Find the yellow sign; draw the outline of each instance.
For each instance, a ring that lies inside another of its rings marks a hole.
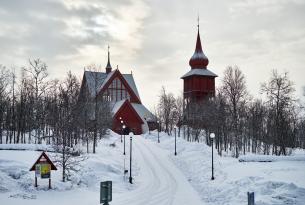
[[[40,172],[41,178],[50,178],[51,165],[49,164],[40,164]]]

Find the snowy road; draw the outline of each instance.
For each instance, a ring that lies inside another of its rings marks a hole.
[[[203,204],[200,199],[197,192],[193,189],[183,174],[178,169],[168,157],[168,153],[164,150],[155,145],[155,143],[145,139],[141,136],[135,136],[133,142],[134,160],[136,160],[138,165],[140,168],[139,176],[134,179],[138,186],[136,189],[123,194],[119,194],[114,197],[111,204],[116,205],[128,204],[139,205],[184,205],[186,204],[199,205]]]

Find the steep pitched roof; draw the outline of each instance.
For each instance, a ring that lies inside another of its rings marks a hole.
[[[133,108],[136,112],[143,122],[148,121],[157,121],[155,116],[142,104],[134,103],[130,103]],[[121,108],[125,103],[129,103],[129,101],[125,99],[126,100],[122,100],[115,103],[112,108],[112,115],[114,116],[118,113]]]
[[[134,79],[132,74],[122,74],[125,79],[128,83],[129,85],[132,89],[139,99],[140,99],[140,96],[137,89]]]
[[[131,103],[131,104],[133,107],[137,112],[144,122],[145,121],[157,121],[156,116],[155,116],[142,104],[135,103]]]
[[[217,75],[211,71],[207,69],[199,69],[193,68],[195,69],[192,69],[180,78],[182,79],[186,78],[190,76],[202,76],[217,77]]]
[[[101,91],[112,77],[116,71],[120,72],[118,70],[114,70],[107,74],[108,73],[99,72],[85,71],[84,76],[86,79],[86,83],[91,97],[95,97],[95,95]],[[134,79],[132,74],[121,74],[127,83],[128,85],[140,101],[140,98]]]
[[[122,100],[115,103],[112,109],[113,118],[114,117],[122,110],[124,106],[126,106],[130,107],[131,110],[136,114],[135,117],[142,123],[143,123],[146,121],[142,118],[141,113],[138,112],[130,102],[126,99],[124,100]]]
[[[84,74],[85,79],[86,81],[87,87],[89,91],[91,97],[95,97],[96,96],[97,92],[103,83],[106,78],[107,78],[107,74],[106,73],[98,72],[89,71],[85,71]]]
[[[135,97],[135,100],[136,98],[138,102],[141,102],[136,86],[132,75],[125,74],[125,76],[121,74],[119,70],[117,68],[116,70],[109,73],[107,77],[104,81],[99,90],[98,93],[103,92],[110,84],[115,77],[117,77],[121,78],[121,80],[125,87],[132,91],[132,93],[130,93],[130,95]]]

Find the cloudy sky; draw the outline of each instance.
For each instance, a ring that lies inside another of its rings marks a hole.
[[[219,76],[215,85],[220,85],[224,69],[229,65],[238,65],[245,74],[249,93],[258,98],[262,97],[259,91],[261,82],[268,80],[272,69],[277,69],[281,72],[288,71],[290,79],[294,81],[297,96],[301,96],[301,87],[305,85],[305,0],[175,0],[23,0],[0,0],[0,63],[8,67],[14,66],[18,67],[26,66],[29,58],[41,58],[48,66],[50,78],[63,78],[69,69],[81,78],[84,66],[91,64],[96,64],[105,67],[107,59],[107,44],[111,47],[111,62],[114,69],[118,65],[121,72],[126,73],[133,72],[143,103],[152,108],[157,102],[161,86],[165,86],[167,90],[177,95],[182,91],[183,81],[179,78],[190,69],[188,62],[195,49],[197,14],[200,18],[200,31],[204,51],[210,60],[209,69]]]

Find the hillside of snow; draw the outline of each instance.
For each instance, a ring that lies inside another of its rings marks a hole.
[[[247,204],[247,192],[255,192],[255,200],[257,205],[275,205],[290,204],[303,205],[305,200],[305,152],[300,150],[292,156],[282,157],[251,155],[241,156],[240,160],[227,156],[220,157],[214,153],[215,180],[211,181],[211,148],[203,143],[189,142],[177,137],[177,156],[174,156],[174,136],[169,136],[160,132],[160,143],[157,143],[157,132],[140,136],[134,136],[133,143],[133,168],[132,173],[134,184],[128,184],[128,176],[124,178],[124,160],[125,162],[125,169],[129,169],[129,136],[126,136],[126,156],[123,155],[123,145],[120,141],[120,136],[112,132],[109,136],[101,141],[98,145],[96,154],[87,154],[88,159],[81,163],[82,169],[77,173],[72,175],[71,180],[65,183],[61,182],[61,169],[52,172],[52,190],[48,190],[48,180],[38,179],[38,188],[34,188],[34,172],[28,172],[30,168],[41,153],[40,149],[44,148],[53,151],[48,145],[0,145],[0,198],[1,204],[9,205],[26,204],[43,204],[47,205],[56,204],[86,204],[95,205],[99,204],[99,182],[109,180],[113,180],[113,201],[109,204],[116,205],[131,204],[135,205],[154,204],[169,205],[183,205],[188,203],[194,205],[200,204],[215,205],[242,205]],[[55,159],[56,152],[47,152],[51,159]],[[25,149],[20,151],[15,149]]]
[[[247,204],[247,192],[255,192],[255,199],[256,205],[277,205],[290,204],[305,205],[305,152],[299,150],[294,156],[264,156],[254,155],[240,156],[245,160],[254,161],[258,159],[264,158],[275,162],[239,162],[239,160],[228,156],[219,157],[214,149],[214,172],[215,180],[211,181],[211,147],[202,143],[188,142],[181,138],[177,137],[177,156],[174,156],[174,136],[169,136],[160,132],[160,142],[159,146],[168,151],[168,154],[175,164],[180,168],[194,188],[197,190],[204,204],[211,205],[241,205]],[[146,139],[153,141],[157,144],[157,133],[152,131],[151,135],[145,135]]]

